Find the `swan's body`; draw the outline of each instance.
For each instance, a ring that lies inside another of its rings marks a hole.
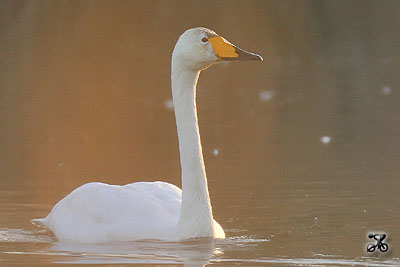
[[[180,215],[182,190],[174,185],[163,182],[138,182],[122,186],[94,182],[83,185],[72,192],[55,206],[49,216],[39,221],[53,231],[58,240],[87,242],[91,243],[148,239],[175,240],[172,230],[177,224]],[[214,221],[217,237],[222,238],[224,233],[218,223]]]
[[[53,231],[59,241],[82,242],[102,242],[125,241],[145,239],[179,240],[198,237],[225,238],[223,228],[213,218],[209,195],[198,126],[195,98],[196,94],[196,86],[200,71],[221,60],[244,60],[249,59],[262,60],[261,56],[237,48],[212,31],[204,28],[196,28],[187,31],[180,37],[175,47],[172,57],[172,71],[171,76],[173,100],[178,134],[180,154],[182,183],[182,190],[171,184],[160,182],[139,182],[121,186],[98,183],[90,183],[83,185],[75,190],[55,205],[52,210],[46,218],[35,220]]]

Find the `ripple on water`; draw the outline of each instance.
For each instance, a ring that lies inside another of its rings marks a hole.
[[[400,259],[396,258],[388,260],[373,259],[364,257],[353,259],[343,259],[338,255],[334,255],[314,254],[315,258],[268,257],[262,257],[249,259],[237,258],[228,258],[225,252],[230,251],[240,250],[245,247],[250,248],[271,240],[264,238],[256,238],[249,236],[242,236],[230,237],[223,240],[201,239],[196,239],[182,242],[144,241],[111,243],[107,244],[69,244],[57,242],[54,239],[47,231],[43,230],[33,232],[21,229],[16,229],[0,228],[0,242],[52,243],[52,245],[48,250],[34,251],[14,251],[2,252],[7,254],[22,255],[20,254],[33,256],[38,255],[53,257],[53,262],[60,263],[102,264],[125,263],[148,264],[188,264],[202,266],[209,263],[219,263],[228,265],[237,264],[254,264],[258,265],[271,264],[286,266],[361,266],[376,267],[380,266],[385,267],[400,266]]]
[[[278,264],[284,266],[346,266],[356,266],[379,267],[398,267],[400,264],[400,259],[386,260],[378,261],[380,260],[346,259],[324,259],[302,258],[261,258],[259,259],[248,259],[244,260],[240,259],[218,259],[212,260],[209,262],[230,263],[243,263],[264,264]]]
[[[22,229],[18,229],[0,228],[0,242],[23,242],[42,243],[46,243],[54,241],[54,239],[50,236],[46,230],[30,231]]]

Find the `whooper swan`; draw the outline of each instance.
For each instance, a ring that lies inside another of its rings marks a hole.
[[[180,37],[173,51],[172,58],[172,70],[171,77],[173,102],[179,142],[182,190],[176,186],[165,182],[137,182],[121,186],[94,182],[83,185],[76,189],[56,204],[46,218],[33,220],[51,230],[59,241],[96,243],[105,242],[138,240],[142,239],[179,240],[200,237],[225,238],[225,234],[222,228],[213,218],[208,189],[197,118],[195,98],[196,94],[196,86],[200,72],[217,62],[229,60],[263,60],[261,56],[238,48],[211,30],[199,27],[187,30]]]

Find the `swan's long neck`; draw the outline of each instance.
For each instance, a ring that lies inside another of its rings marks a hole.
[[[213,236],[213,219],[208,190],[205,168],[203,157],[197,118],[196,103],[196,86],[200,71],[192,70],[188,68],[177,59],[172,58],[172,72],[171,76],[173,101],[176,120],[179,144],[181,168],[182,190],[182,202],[180,218],[177,227],[179,237],[184,238]]]

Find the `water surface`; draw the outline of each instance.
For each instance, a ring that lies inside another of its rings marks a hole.
[[[8,1],[0,9],[4,21],[1,25],[0,142],[0,265],[105,264],[169,265],[318,266],[400,266],[400,194],[399,163],[400,139],[399,18],[398,1],[246,1],[191,2],[171,1],[82,1],[33,2],[27,1]],[[198,86],[198,115],[214,216],[226,232],[226,240],[195,239],[183,242],[146,241],[106,244],[65,244],[57,242],[52,234],[31,224],[29,220],[46,216],[54,204],[80,185],[92,181],[121,184],[143,181],[163,180],[180,186],[180,172],[175,123],[170,104],[169,69],[171,50],[180,33],[187,28],[200,25],[209,26],[243,48],[263,54],[265,61],[220,64],[202,72]],[[387,232],[390,252],[367,254],[368,232]]]

